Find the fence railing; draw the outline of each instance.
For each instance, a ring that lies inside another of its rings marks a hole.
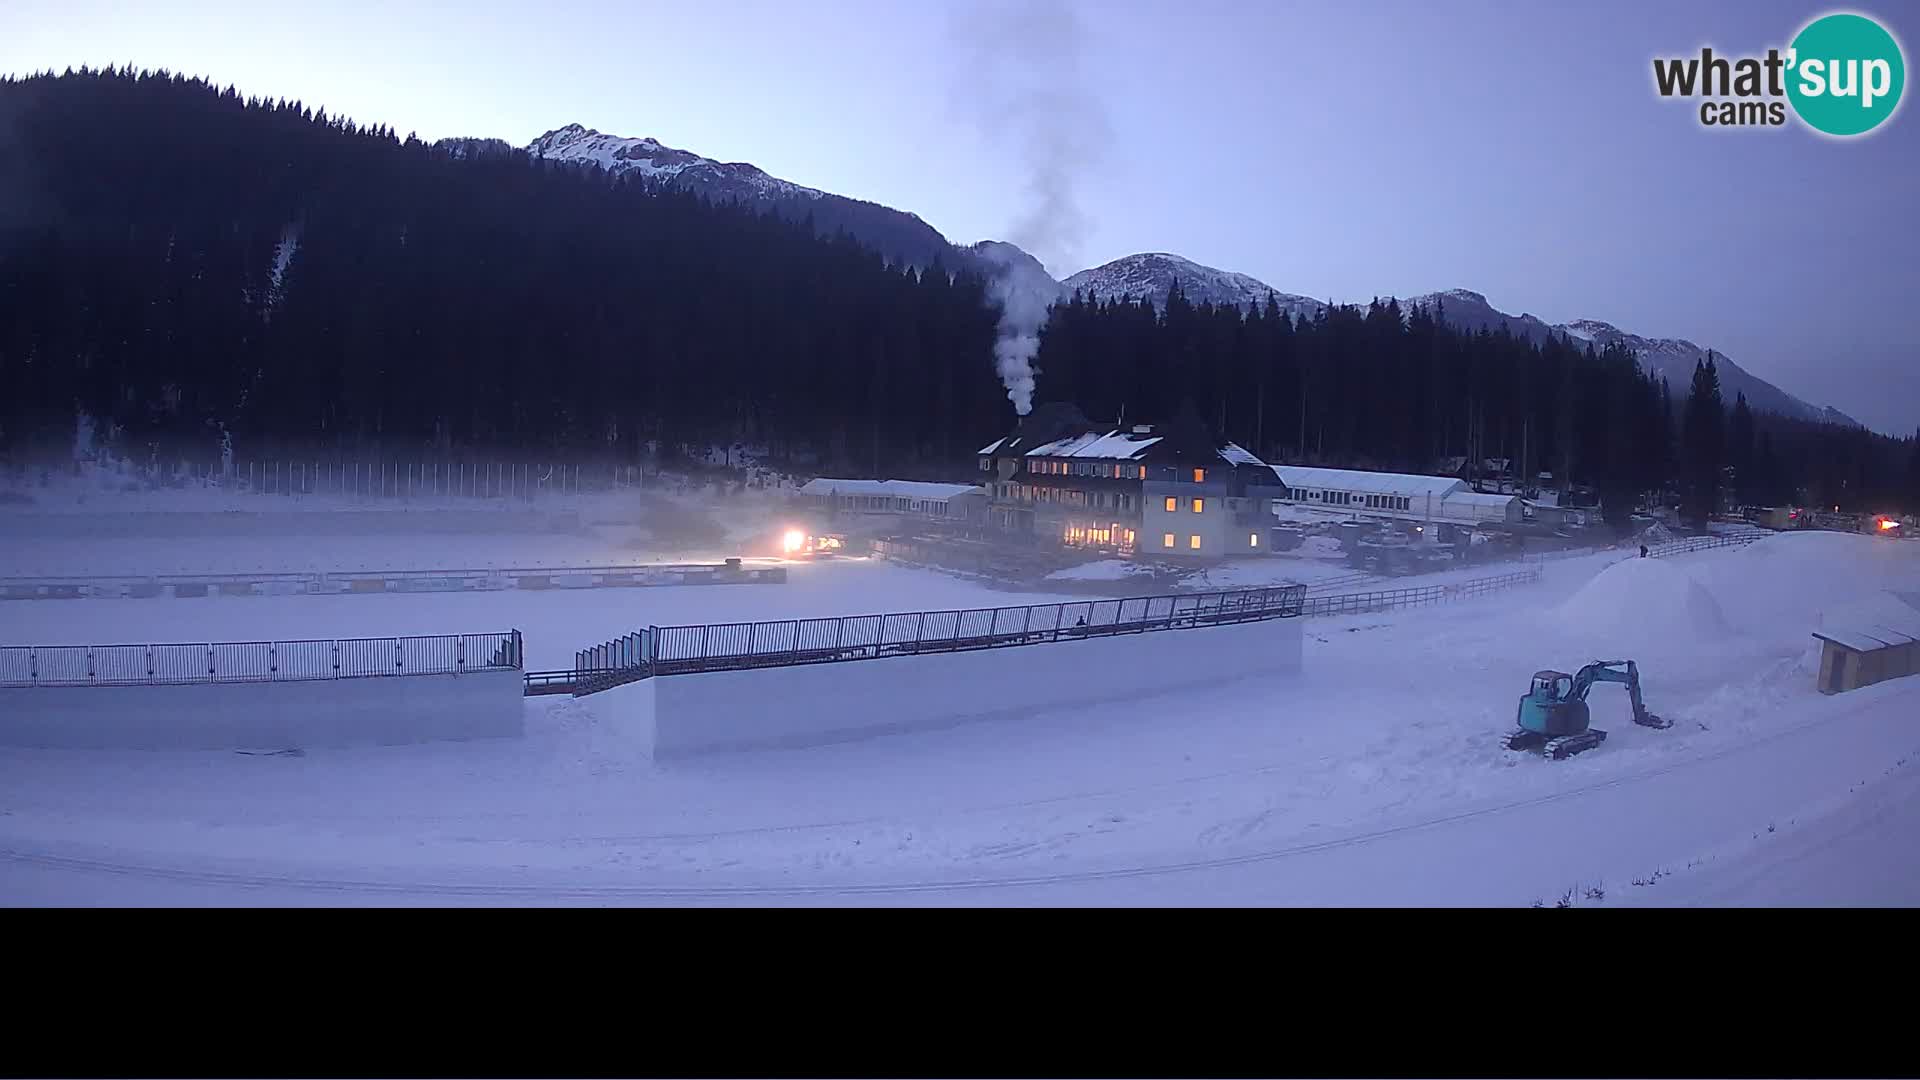
[[[1538,567],[1454,583],[1306,598],[1304,614],[1311,616],[1325,616],[1374,612],[1442,603],[1541,581],[1542,571]]]
[[[638,465],[599,465],[489,461],[283,460],[237,461],[228,466],[202,463],[164,474],[166,480],[229,488],[260,495],[320,495],[377,498],[458,497],[489,498],[529,498],[541,495],[609,492],[641,489],[648,486]]]
[[[1303,584],[1223,592],[1083,601],[1028,606],[693,626],[650,627],[576,653],[573,670],[528,673],[525,693],[586,695],[655,676],[762,667],[787,666],[1025,645],[1291,617],[1351,614],[1441,603],[1541,581],[1542,570],[1537,567],[1449,584],[1309,598]]]
[[[523,667],[523,639],[518,629],[501,633],[379,638],[211,643],[45,646],[0,646],[0,688],[296,681],[373,677],[459,674],[479,671],[518,670]]]
[[[689,626],[651,627],[579,652],[573,672],[538,672],[527,675],[528,694],[571,692],[577,696],[659,675],[833,662],[1026,645],[1113,635],[1162,631],[1299,616],[1305,602],[1305,586],[1289,585],[1215,593],[1067,602],[1039,605]]]
[[[202,596],[215,591],[228,595],[327,595],[367,591],[428,592],[502,590],[516,588],[569,588],[786,582],[788,568],[756,561],[734,567],[727,564],[626,564],[402,570],[350,570],[319,572],[264,572],[95,576],[44,575],[35,577],[0,577],[0,600],[48,598]]]
[[[1762,531],[1748,534],[1694,537],[1648,546],[1648,556],[1657,558],[1713,549],[1748,545],[1772,534]]]

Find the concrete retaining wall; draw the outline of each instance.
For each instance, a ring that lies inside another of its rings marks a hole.
[[[606,694],[607,720],[631,731],[661,759],[725,750],[819,744],[999,717],[1016,718],[1046,709],[1135,705],[1164,709],[1170,723],[1179,723],[1178,698],[1150,706],[1156,695],[1252,677],[1297,673],[1302,663],[1302,619],[1280,620],[1018,647],[801,666],[656,677]]]
[[[0,688],[0,745],[84,749],[255,749],[322,748],[375,744],[400,744],[522,735],[524,705],[522,675],[517,669],[456,675],[378,677],[304,681],[143,686]]]

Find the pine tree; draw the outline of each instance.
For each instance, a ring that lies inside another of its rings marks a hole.
[[[1684,412],[1682,437],[1686,486],[1683,495],[1683,516],[1691,523],[1704,527],[1718,507],[1723,481],[1722,470],[1725,459],[1725,417],[1714,355],[1710,350],[1705,362],[1697,362]]]
[[[1727,425],[1726,462],[1732,467],[1735,498],[1741,504],[1751,504],[1755,499],[1755,488],[1752,475],[1754,465],[1755,441],[1754,416],[1742,392],[1738,393]]]
[[[1908,456],[1903,496],[1903,503],[1908,513],[1920,513],[1920,429],[1916,429]]]

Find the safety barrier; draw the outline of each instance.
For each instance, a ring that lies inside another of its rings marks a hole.
[[[1353,614],[1447,602],[1541,581],[1542,571],[1535,568],[1448,584],[1310,598],[1304,585],[1275,586],[1226,592],[1085,601],[1015,607],[671,627],[650,627],[576,653],[572,670],[532,672],[525,676],[526,695],[570,694],[582,696],[656,676],[749,668],[850,661],[883,657],[1038,644],[1116,634],[1173,630],[1275,618]]]
[[[1299,616],[1305,603],[1305,586],[1287,585],[1216,593],[1071,602],[1026,606],[691,626],[652,627],[579,652],[572,672],[535,672],[525,678],[528,695],[570,693],[580,696],[658,675],[848,661],[893,656],[1039,644],[1108,635],[1162,631]]]
[[[63,576],[0,578],[0,600],[240,596],[353,594],[373,592],[429,592],[665,586],[744,583],[773,584],[787,581],[787,569],[784,565],[666,564],[607,565],[603,566],[349,571],[308,573],[182,574],[101,577]]]
[[[1325,616],[1375,612],[1447,602],[1541,581],[1542,571],[1536,567],[1524,570],[1454,583],[1306,598],[1304,614],[1311,616]]]
[[[523,666],[523,639],[518,629],[500,633],[380,638],[221,643],[45,646],[0,646],[0,687],[130,686],[198,683],[274,682],[375,677],[460,674],[481,671],[520,670]]]
[[[1647,556],[1657,558],[1721,548],[1745,546],[1773,534],[1763,531],[1747,534],[1694,537],[1648,546]]]

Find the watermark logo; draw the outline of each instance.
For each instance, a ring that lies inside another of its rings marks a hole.
[[[1698,118],[1707,127],[1777,127],[1785,125],[1790,111],[1815,131],[1838,138],[1862,135],[1879,127],[1897,111],[1904,87],[1904,58],[1898,42],[1884,26],[1867,16],[1839,12],[1817,18],[1800,30],[1786,49],[1769,48],[1764,56],[1725,57],[1706,47],[1696,56],[1653,60],[1655,87],[1661,97],[1699,98]]]

